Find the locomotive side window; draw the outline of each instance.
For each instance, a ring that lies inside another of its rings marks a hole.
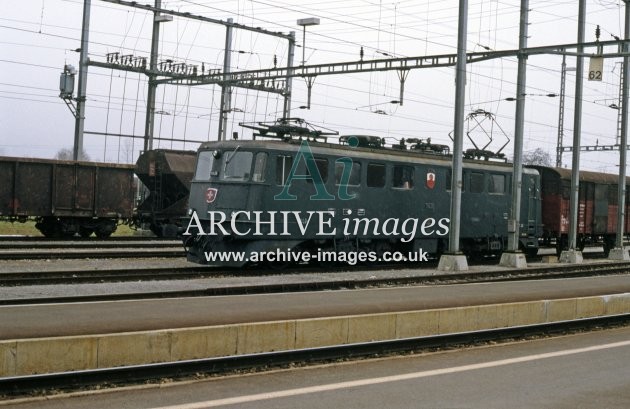
[[[373,163],[369,163],[367,169],[367,187],[385,187],[385,165]]]
[[[445,187],[447,191],[451,191],[452,187],[452,169],[447,169],[446,174],[446,183]]]
[[[253,156],[253,152],[247,152],[239,151],[237,147],[234,151],[226,152],[224,156],[224,166],[222,178],[225,180],[238,181],[245,181],[249,180]]]
[[[276,159],[276,184],[281,186],[284,185],[287,180],[291,170],[293,163],[293,157],[289,156],[279,155]]]
[[[410,166],[405,166],[397,165],[393,167],[392,183],[392,187],[396,188],[407,189],[412,189],[413,185],[414,168]]]
[[[471,172],[470,175],[470,192],[475,193],[480,193],[484,191],[484,176],[486,176],[482,173],[475,172]]]
[[[350,176],[348,181],[348,185],[353,186],[359,186],[361,182],[361,162],[352,162],[350,172]],[[349,165],[341,162],[335,162],[335,181],[336,185],[341,184],[343,175],[344,175],[345,167]]]
[[[195,180],[209,180],[212,172],[214,161],[213,151],[203,151],[199,153],[197,161],[197,165],[195,175]]]
[[[323,158],[313,158],[314,161],[323,182],[326,183],[328,179],[328,160]],[[306,179],[308,183],[313,183],[313,179]],[[308,165],[306,170],[308,175],[310,175],[310,171],[308,167]],[[306,160],[309,161],[308,157]]]
[[[507,176],[498,174],[491,174],[489,180],[488,192],[498,194],[504,194],[506,185],[505,181]]]
[[[268,155],[266,152],[258,152],[255,157],[254,168],[252,179],[253,182],[265,182],[265,173]]]

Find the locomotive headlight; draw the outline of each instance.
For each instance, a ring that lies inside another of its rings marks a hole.
[[[189,208],[187,214],[189,215],[187,216],[192,216],[193,212],[193,209],[191,208]]]
[[[218,150],[214,150],[212,153],[213,157],[216,159],[220,158],[221,154],[222,153]]]

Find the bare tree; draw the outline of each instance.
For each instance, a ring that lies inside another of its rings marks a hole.
[[[55,159],[62,160],[73,160],[73,149],[66,148],[62,148],[56,153],[55,158]],[[84,161],[91,161],[90,157],[85,150],[82,150],[79,156],[79,160]]]
[[[525,152],[523,156],[523,164],[528,165],[547,166],[551,167],[553,162],[552,161],[550,154],[541,148],[537,148],[532,151]]]

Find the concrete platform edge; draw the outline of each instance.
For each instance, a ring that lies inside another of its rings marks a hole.
[[[91,369],[244,354],[347,344],[351,343],[377,341],[524,325],[626,313],[630,313],[630,292],[598,296],[471,306],[415,311],[406,311],[375,314],[237,324],[217,326],[106,334],[0,341],[0,377],[14,376]]]

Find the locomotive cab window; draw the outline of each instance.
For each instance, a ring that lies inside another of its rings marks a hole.
[[[216,176],[217,172],[213,171],[214,161],[215,159],[212,151],[201,151],[198,156],[196,169],[195,174],[195,180],[209,180],[211,176]]]
[[[291,170],[293,163],[293,157],[284,155],[280,155],[276,157],[276,184],[280,186],[285,184],[287,180]]]
[[[231,152],[225,152],[224,157],[224,162],[222,179],[233,181],[245,181],[249,180],[253,157],[253,152],[239,151],[239,146]]]
[[[255,157],[254,168],[252,179],[253,182],[265,182],[265,173],[268,155],[266,152],[258,152]]]
[[[397,165],[393,167],[392,182],[392,187],[402,189],[413,189],[413,184],[414,168],[410,166]]]
[[[376,187],[381,188],[385,186],[385,178],[386,172],[385,165],[373,163],[369,163],[367,167],[367,187]]]
[[[316,167],[320,177],[321,177],[322,182],[326,183],[328,179],[328,160],[324,158],[313,158]],[[312,163],[309,163],[306,167],[306,173],[312,177],[305,180],[309,183],[313,183],[314,179],[316,181],[318,180],[317,176],[313,176],[310,171],[310,167],[312,167]],[[312,160],[307,158],[306,161]]]
[[[505,191],[506,185],[506,176],[499,174],[491,174],[489,178],[489,182],[488,191],[489,193],[498,194],[504,194],[506,190]]]
[[[361,182],[361,163],[357,162],[345,161],[337,160],[335,163],[335,182],[337,186],[343,183],[346,183],[351,186],[359,186]]]

